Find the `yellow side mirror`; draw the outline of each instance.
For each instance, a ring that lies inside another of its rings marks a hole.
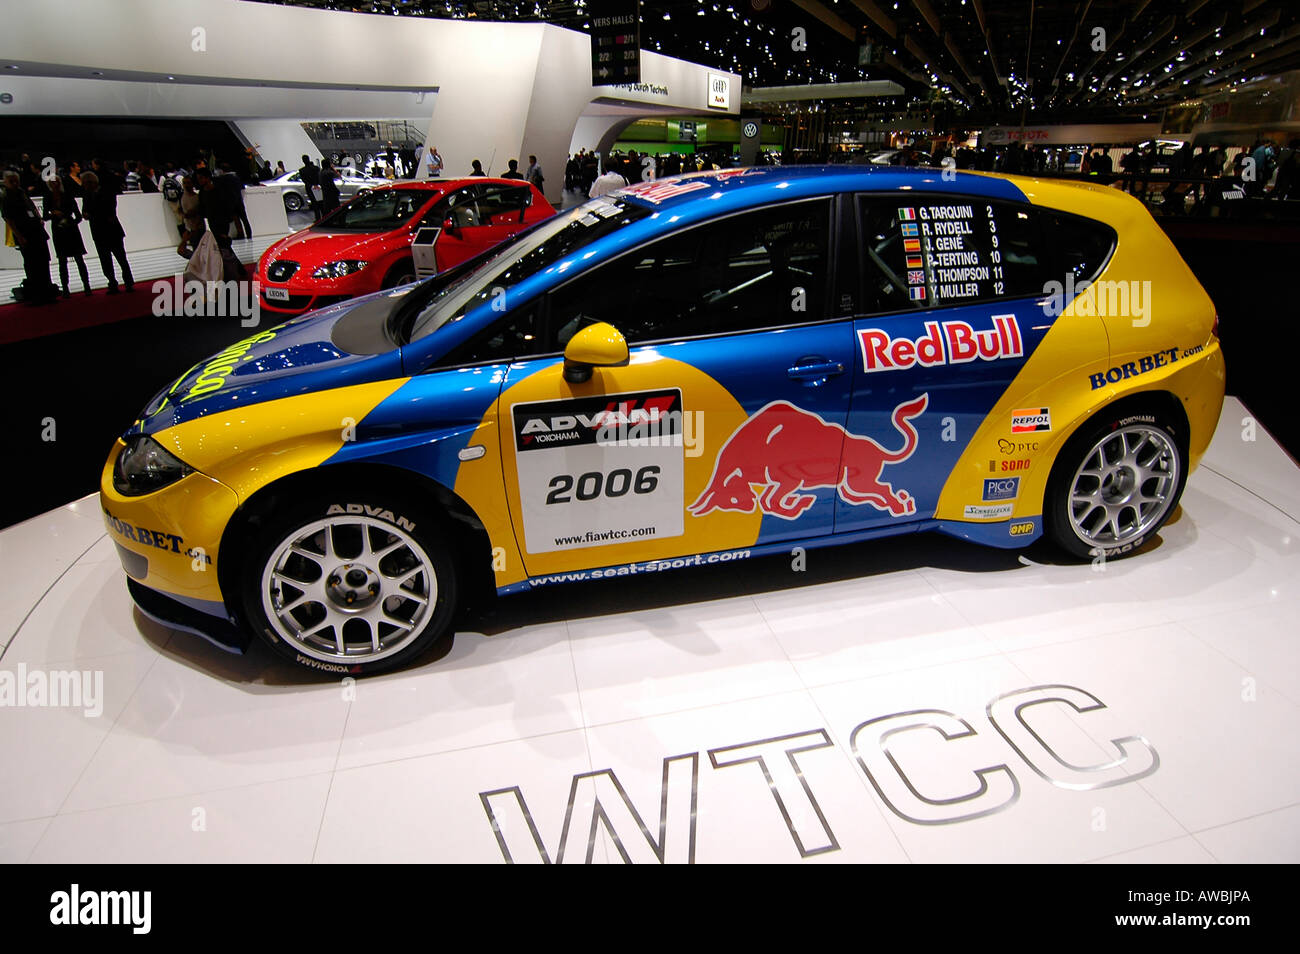
[[[591,379],[593,366],[623,366],[629,363],[629,350],[624,336],[610,324],[601,322],[582,329],[569,340],[564,353],[564,379],[571,383],[582,383]]]

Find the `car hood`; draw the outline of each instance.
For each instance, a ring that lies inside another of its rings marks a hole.
[[[195,365],[167,388],[157,394],[127,435],[155,432],[203,416],[287,397],[401,377],[401,350],[387,339],[385,328],[388,317],[413,285],[343,302],[254,333]]]
[[[310,275],[310,270],[322,264],[346,259],[369,260],[377,257],[397,243],[411,239],[405,228],[380,233],[362,233],[347,231],[327,231],[310,228],[294,234],[270,246],[262,256],[263,272],[266,265],[276,260],[290,260],[301,264],[297,276]]]

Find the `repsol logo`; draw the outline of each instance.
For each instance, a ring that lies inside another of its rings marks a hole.
[[[1104,371],[1090,374],[1091,390],[1099,389],[1109,384],[1115,384],[1132,377],[1139,376],[1177,362],[1179,358],[1179,350],[1176,346],[1152,353],[1133,362],[1127,362]]]
[[[331,504],[327,510],[327,516],[344,514],[358,516],[368,516],[388,522],[409,531],[415,531],[415,523],[400,515],[395,515],[392,510],[363,504],[350,503],[345,505]]]

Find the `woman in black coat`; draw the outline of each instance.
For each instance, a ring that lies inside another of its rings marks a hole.
[[[85,191],[83,202],[83,215],[90,225],[91,232],[103,271],[109,283],[108,294],[117,294],[118,286],[112,260],[116,258],[121,267],[123,283],[128,294],[133,290],[133,279],[124,248],[124,231],[116,215],[116,197],[110,189],[102,188],[97,175],[93,173],[85,173],[82,178],[82,184]]]
[[[68,259],[73,258],[76,263],[85,295],[91,295],[86,264],[84,258],[86,251],[78,225],[83,217],[73,196],[64,191],[62,178],[55,178],[48,183],[50,195],[45,199],[43,218],[51,222],[54,251],[58,259],[63,298],[70,297],[68,266]]]

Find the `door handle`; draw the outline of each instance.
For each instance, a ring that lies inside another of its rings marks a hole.
[[[842,363],[830,360],[820,356],[810,356],[798,360],[787,372],[791,379],[801,381],[810,386],[820,385],[830,378],[842,374],[845,370]]]

